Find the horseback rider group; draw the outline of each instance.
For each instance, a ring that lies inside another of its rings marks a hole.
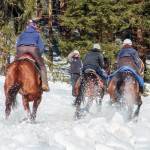
[[[44,47],[43,40],[37,28],[37,24],[30,20],[27,26],[27,28],[23,33],[22,32],[18,38],[16,49],[17,49],[16,56],[15,60],[19,59],[19,57],[23,54],[28,54],[32,56],[34,58],[38,65],[40,69],[42,78],[42,89],[47,92],[50,91],[48,84],[47,77],[47,71],[45,65],[41,56],[43,52]],[[93,44],[93,49],[88,52],[85,57],[83,61],[83,68],[82,66],[82,62],[80,58],[79,57],[79,52],[80,51],[76,50],[72,53],[70,53],[68,57],[71,65],[71,72],[72,92],[73,97],[74,95],[74,89],[75,83],[81,72],[81,66],[82,68],[82,72],[89,68],[95,70],[97,74],[101,77],[104,82],[105,92],[107,92],[107,84],[106,79],[107,81],[107,76],[103,70],[104,66],[104,60],[103,56],[100,52],[101,48],[99,44]],[[142,76],[140,72],[139,71],[139,56],[137,52],[132,46],[132,41],[129,39],[125,39],[123,42],[123,48],[119,51],[117,59],[117,69],[121,68],[123,66],[128,66],[135,70],[136,73],[140,76]],[[140,87],[140,93],[143,93],[143,87]]]
[[[85,57],[83,61],[83,63],[82,72],[83,72],[87,69],[91,69],[95,70],[96,73],[100,76],[103,81],[104,85],[104,93],[107,94],[107,76],[103,70],[104,68],[104,61],[103,56],[100,52],[101,47],[100,46],[99,44],[94,44],[93,47],[93,49],[88,52]],[[117,69],[121,68],[123,66],[128,66],[132,68],[136,73],[138,76],[142,77],[142,75],[139,70],[140,68],[140,60],[139,56],[137,52],[132,46],[132,41],[129,39],[125,39],[123,42],[123,48],[119,51],[117,59]],[[139,86],[139,95],[142,95],[143,93],[143,86]],[[80,69],[80,66],[73,66],[77,68],[79,67]]]

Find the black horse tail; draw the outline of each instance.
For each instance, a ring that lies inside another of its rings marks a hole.
[[[6,107],[6,109],[10,109],[10,111],[12,107],[12,109],[17,108],[18,104],[16,98],[17,95],[21,87],[21,82],[19,82],[17,77],[15,77],[14,76],[13,81],[11,86],[8,85],[9,80],[8,82],[8,78],[9,79],[11,75],[9,73],[8,77],[6,74],[7,78],[7,80],[5,80],[5,88],[7,84],[7,90],[5,92],[6,98],[7,96],[6,100],[7,98],[6,104],[7,102]],[[19,68],[18,70],[19,63],[16,63],[16,65],[14,69],[13,68],[13,73],[11,74],[18,74]]]
[[[14,83],[11,88],[10,88],[8,92],[9,106],[13,108],[13,109],[16,108],[17,108],[18,104],[16,98],[17,94],[20,89],[20,84],[16,83]]]
[[[87,75],[84,73],[82,76],[81,82],[78,93],[77,97],[75,101],[75,105],[76,105],[80,106],[81,104],[81,100],[82,102],[84,100],[84,96],[85,86]]]
[[[122,98],[123,98],[124,84],[125,84],[124,80],[121,79],[126,77],[124,75],[123,73],[123,76],[119,77],[118,76],[118,80],[115,91],[115,100],[119,105],[123,104]]]

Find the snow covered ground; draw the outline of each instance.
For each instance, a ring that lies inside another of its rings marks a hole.
[[[0,76],[0,150],[150,150],[150,97],[142,98],[143,102],[140,113],[139,118],[137,123],[129,122],[125,122],[123,116],[119,113],[111,113],[108,108],[109,96],[105,96],[103,100],[102,116],[97,116],[95,112],[94,113],[95,104],[92,105],[91,112],[86,118],[77,121],[73,119],[75,109],[71,104],[74,99],[71,95],[71,87],[69,84],[57,82],[56,83],[50,82],[49,83],[51,89],[50,93],[44,93],[42,99],[41,103],[38,110],[36,119],[37,123],[33,124],[29,122],[20,122],[24,116],[24,112],[22,104],[21,96],[19,94],[17,98],[19,103],[19,107],[11,112],[11,114],[8,120],[5,120],[5,106],[4,83],[5,77]],[[150,85],[147,85],[149,89],[150,89]]]

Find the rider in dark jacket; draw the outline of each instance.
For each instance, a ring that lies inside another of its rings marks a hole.
[[[99,44],[94,44],[93,47],[93,49],[89,51],[85,57],[84,61],[83,62],[83,72],[86,69],[91,68],[89,69],[94,69],[99,76],[103,79],[104,87],[104,93],[106,94],[108,93],[107,88],[107,83],[106,78],[107,80],[107,75],[105,73],[102,69],[104,68],[104,61],[103,56],[100,52],[101,47],[100,46]]]
[[[42,38],[37,29],[36,23],[35,23],[32,21],[30,21],[27,26],[27,28],[23,33],[22,32],[18,38],[16,49],[17,49],[15,60],[16,60],[23,54],[28,54],[32,56],[34,58],[38,65],[40,69],[42,78],[42,89],[47,92],[51,90],[49,89],[48,85],[47,76],[47,71],[45,65],[41,56],[43,52],[44,46]]]
[[[94,69],[99,76],[102,77],[103,81],[104,80],[108,77],[107,76],[102,70],[104,66],[104,61],[103,56],[100,52],[100,48],[101,48],[99,44],[94,44],[93,47],[93,49],[89,51],[85,57],[84,61],[83,62],[83,71],[88,68]]]

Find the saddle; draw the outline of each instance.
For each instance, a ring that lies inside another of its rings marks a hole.
[[[85,69],[84,72],[87,73],[92,73],[96,74],[96,71],[93,69],[87,68],[89,69]]]
[[[128,71],[132,73],[133,73],[137,80],[139,84],[139,86],[145,87],[144,86],[144,82],[143,78],[136,74],[136,73],[131,67],[127,66],[124,66],[120,68],[114,73],[109,76],[107,83],[109,83],[110,79],[117,73],[123,71]]]
[[[18,60],[27,60],[34,64],[38,71],[40,75],[40,79],[42,79],[41,73],[39,68],[38,65],[37,65],[35,60],[31,55],[27,54],[24,54],[20,56]]]

